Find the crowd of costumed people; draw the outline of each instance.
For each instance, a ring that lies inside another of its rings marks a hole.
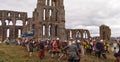
[[[35,50],[39,51],[38,52],[38,56],[40,59],[44,59],[45,56],[46,58],[46,53],[50,53],[48,54],[52,57],[50,58],[53,59],[60,61],[58,60],[63,60],[63,57],[67,59],[65,60],[68,62],[80,62],[81,58],[84,58],[84,55],[92,55],[96,57],[101,58],[108,59],[107,54],[109,54],[111,50],[112,50],[116,59],[115,62],[120,62],[120,40],[116,40],[110,43],[111,42],[106,40],[102,40],[90,39],[92,38],[88,39],[80,39],[82,40],[74,39],[72,38],[68,40],[61,41],[59,40],[61,39],[57,38],[53,40],[48,39],[43,41],[44,40],[37,40],[36,42],[34,38],[21,38],[16,40],[16,44],[25,48],[26,48],[26,49],[29,53],[30,58],[32,56],[33,56],[34,49]],[[10,41],[8,37],[4,42],[5,43],[8,45],[11,43],[8,41]],[[57,60],[56,58],[57,56]]]

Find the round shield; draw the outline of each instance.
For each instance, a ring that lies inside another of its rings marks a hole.
[[[112,52],[117,53],[118,53],[119,49],[119,47],[117,43],[113,43],[112,50]]]

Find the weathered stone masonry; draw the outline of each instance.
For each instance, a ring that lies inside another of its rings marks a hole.
[[[23,29],[26,23],[27,19],[27,13],[25,12],[9,11],[7,10],[0,10],[0,24],[1,22],[0,28],[0,32],[1,40],[3,40],[7,37],[7,32],[9,29],[9,34],[8,38],[9,36],[11,40],[12,39],[18,38],[18,30],[20,30],[22,34],[23,30],[25,31],[25,29]],[[21,20],[23,22],[23,26],[17,26],[16,23],[17,22],[19,21],[17,20]]]
[[[2,38],[3,41],[7,36],[6,33],[8,28],[10,31],[10,36],[8,36],[12,39],[14,39],[18,37],[18,29],[20,29],[22,34],[23,33],[26,32],[32,29],[36,30],[35,31],[35,33],[34,38],[38,39],[42,39],[45,40],[49,38],[50,39],[54,39],[58,37],[62,40],[67,40],[71,38],[75,39],[76,35],[80,35],[78,36],[83,39],[83,38],[85,39],[90,38],[90,34],[88,30],[84,29],[65,29],[65,11],[63,1],[65,0],[38,0],[37,2],[37,6],[34,11],[33,13],[33,17],[32,18],[28,18],[26,12],[21,12],[11,11],[1,10],[0,13],[0,19],[2,23],[1,27],[0,25],[1,32],[0,30],[0,35]],[[23,24],[22,26],[16,26],[15,23],[16,25],[16,20],[22,20]],[[9,23],[10,21],[14,24],[12,25],[6,25],[5,21],[8,20]],[[26,23],[27,21],[27,25]]]

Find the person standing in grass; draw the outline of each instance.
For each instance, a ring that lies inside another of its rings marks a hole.
[[[41,60],[45,55],[44,50],[44,42],[43,41],[39,41],[38,48],[38,56]]]
[[[61,48],[59,38],[57,38],[57,39],[52,41],[51,44],[51,48],[50,53],[51,51],[51,56],[53,59],[55,55],[59,56],[58,55],[60,56],[60,46]]]
[[[96,53],[97,57],[101,58],[101,54],[105,59],[107,59],[106,54],[104,47],[103,40],[100,40],[100,41],[96,43],[96,51],[97,49]]]
[[[31,57],[33,53],[34,45],[33,40],[32,38],[29,42],[29,56]]]
[[[67,61],[70,62],[80,62],[79,59],[80,59],[79,56],[80,58],[79,51],[76,44],[75,45],[75,41],[69,41],[68,44],[69,45],[65,47],[61,50],[63,51],[66,50],[68,51],[67,56],[68,56]]]

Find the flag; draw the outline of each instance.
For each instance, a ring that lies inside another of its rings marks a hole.
[[[34,29],[33,29],[29,31],[24,33],[22,36],[23,37],[33,37],[34,35]]]

